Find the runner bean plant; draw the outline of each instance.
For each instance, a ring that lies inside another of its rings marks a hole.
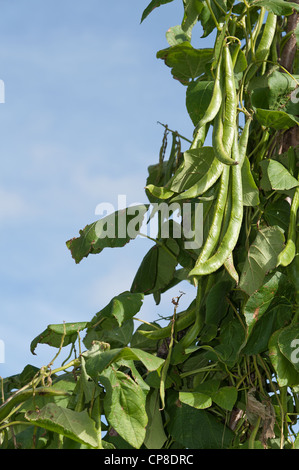
[[[299,241],[297,217],[299,201],[298,163],[299,159],[299,52],[299,1],[269,0],[183,0],[183,17],[165,33],[169,47],[159,50],[156,57],[166,63],[165,74],[171,72],[170,80],[176,79],[186,92],[186,115],[195,128],[192,136],[183,136],[164,124],[162,144],[158,158],[148,167],[145,190],[149,203],[135,208],[145,217],[152,203],[191,204],[194,225],[196,207],[201,203],[203,218],[203,244],[189,248],[183,231],[180,237],[174,237],[176,221],[168,220],[171,230],[167,238],[161,236],[164,220],[160,216],[157,235],[150,250],[146,253],[131,284],[94,315],[79,323],[50,324],[30,343],[33,355],[39,344],[48,344],[55,350],[54,359],[40,369],[28,364],[20,374],[1,379],[0,448],[195,449],[298,449],[299,377]],[[134,238],[131,233],[102,236],[112,220],[111,215],[84,227],[78,235],[66,242],[67,248],[76,263],[107,248],[122,247]],[[156,321],[149,322],[141,316],[144,296],[153,296],[157,306],[170,289],[178,291]],[[187,308],[182,312],[180,282],[189,282],[194,292]],[[154,9],[179,0],[152,0],[141,15],[144,22]],[[192,33],[201,27],[202,39],[209,37],[212,48],[202,48],[199,40],[194,44]],[[135,221],[131,210],[115,212],[113,221],[124,217],[127,225]],[[60,366],[52,367],[67,349]]]

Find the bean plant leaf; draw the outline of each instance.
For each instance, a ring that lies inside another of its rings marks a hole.
[[[170,27],[169,29],[166,33],[166,38],[170,46],[174,46],[191,40],[191,36],[184,31],[181,26],[182,25],[176,25],[178,26]]]
[[[271,159],[267,159],[260,162],[263,174],[263,178],[261,179],[261,183],[262,187],[266,190],[270,188],[273,190],[288,190],[293,188],[299,185],[298,180],[292,176],[286,168],[279,162],[275,160]]]
[[[156,370],[163,364],[164,360],[146,352],[140,349],[126,347],[124,348],[115,348],[110,350],[100,351],[89,358],[86,363],[86,370],[89,375],[96,380],[99,374],[100,374],[107,368],[116,362],[120,360],[130,360],[142,362],[145,367],[150,371]]]
[[[177,258],[179,251],[178,245],[173,238],[169,238],[161,245],[156,245],[151,248],[144,258],[136,274],[131,287],[131,292],[142,292],[145,294],[150,294],[163,289],[170,283],[174,276],[176,266],[178,262]]]
[[[203,4],[201,0],[184,0],[184,15],[182,23],[182,27],[184,31],[191,33],[193,26],[197,23],[199,14],[202,10],[203,8]]]
[[[136,449],[140,448],[145,438],[148,419],[146,412],[146,395],[133,379],[126,374],[113,368],[109,368],[103,371],[99,378],[106,390],[104,401],[104,409],[106,418],[108,422],[120,436]]]
[[[214,81],[207,81],[197,80],[191,82],[188,86],[186,93],[186,104],[187,110],[192,121],[195,127],[199,122],[203,116],[210,103],[212,95],[214,85]]]
[[[286,130],[297,125],[299,126],[299,120],[294,116],[283,111],[271,110],[256,108],[256,117],[260,124],[266,127],[272,128],[276,130]]]
[[[288,360],[292,363],[294,367],[299,374],[299,325],[292,324],[287,327],[283,329],[280,333],[278,337],[278,344],[281,351]]]
[[[218,338],[219,342],[211,351],[210,356],[216,361],[220,360],[220,361],[225,363],[228,367],[232,367],[238,359],[240,350],[245,340],[245,333],[240,321],[234,318],[222,323],[220,333]]]
[[[205,73],[205,67],[211,60],[213,56],[213,49],[196,49],[187,41],[169,48],[161,50],[157,53],[157,58],[163,60],[167,66],[171,68],[171,71],[174,78],[179,80],[183,85],[188,85],[190,79],[194,79]]]
[[[228,303],[226,297],[231,289],[232,285],[230,281],[220,281],[211,288],[207,295],[206,302],[206,307],[205,320],[206,324],[214,324],[218,325],[221,320],[227,313]]]
[[[105,247],[122,247],[132,239],[136,238],[141,228],[144,216],[150,206],[147,205],[138,205],[126,209],[117,211],[91,224],[87,225],[84,229],[79,231],[80,236],[67,241],[66,244],[70,251],[72,256],[76,263],[79,263],[82,259],[90,254],[100,253]]]
[[[179,401],[197,409],[203,409],[208,408],[212,405],[212,401],[211,397],[202,393],[198,392],[179,392]]]
[[[88,326],[90,328],[94,327],[98,324],[106,324],[106,328],[111,329],[115,327],[116,325],[120,326],[129,319],[133,318],[136,314],[141,308],[143,303],[144,295],[141,293],[134,293],[126,291],[112,298],[110,302],[93,317]]]
[[[146,410],[148,418],[148,423],[146,429],[146,433],[144,443],[147,449],[161,449],[167,438],[164,428],[161,412],[159,408],[160,402],[159,393],[159,389],[154,389],[147,395],[146,404]]]
[[[262,228],[257,234],[254,241],[251,245],[241,273],[239,287],[249,295],[250,295],[259,288],[262,284],[266,275],[270,270],[275,268],[277,264],[277,259],[284,246],[284,235],[282,229],[277,226]]]
[[[283,331],[283,329],[274,332],[269,341],[269,356],[272,364],[275,370],[277,377],[278,384],[280,387],[289,386],[298,386],[299,380],[299,372],[295,369],[294,364],[288,360],[286,356],[282,353],[278,342],[280,335]]]
[[[257,108],[271,110],[275,111],[280,110],[284,111],[288,114],[297,116],[298,110],[298,103],[292,103],[293,92],[295,94],[296,84],[299,78],[297,74],[292,77],[285,73],[275,70],[268,76],[255,77],[249,86],[251,94],[251,101],[253,106]]]
[[[292,313],[294,299],[293,292],[293,286],[285,275],[279,271],[267,276],[264,284],[255,292],[249,298],[245,306],[244,312],[247,328],[247,343],[243,351],[245,354],[257,354],[266,349],[271,335],[277,329],[281,328],[284,324],[290,320]]]
[[[147,16],[156,8],[168,3],[170,3],[174,0],[152,0],[150,3],[143,12],[141,20],[141,24]]]
[[[284,199],[280,199],[276,201],[271,201],[265,206],[264,211],[264,215],[266,222],[270,225],[276,225],[280,227],[287,233],[289,220],[290,220],[290,204]]]
[[[129,319],[124,321],[121,326],[118,326],[117,323],[109,320],[107,320],[94,327],[88,328],[85,336],[83,340],[84,345],[88,348],[90,348],[94,342],[98,341],[104,343],[109,343],[111,348],[121,348],[127,346],[130,342],[132,338],[134,330],[134,323],[133,319]]]
[[[89,416],[87,409],[81,412],[77,412],[70,409],[61,407],[53,403],[48,403],[46,406],[39,410],[35,411],[27,411],[25,415],[26,419],[34,425],[65,436],[75,441],[92,447],[97,448],[99,444],[95,423]]]
[[[212,400],[219,406],[229,411],[231,411],[237,400],[238,395],[238,391],[236,387],[230,386],[224,386],[219,389],[212,394]]]
[[[78,332],[87,328],[88,322],[79,322],[77,323],[53,324],[49,325],[42,333],[32,340],[30,347],[32,354],[35,354],[35,350],[38,344],[47,344],[53,347],[58,348],[62,345],[64,347],[70,344],[75,342],[78,338]]]
[[[194,408],[184,403],[172,400],[167,406],[167,411],[170,417],[168,425],[168,430],[173,439],[185,447],[191,449],[212,449],[227,448],[232,439],[233,435],[232,431],[226,427],[213,415],[207,411]]]
[[[299,5],[294,2],[288,2],[284,0],[258,0],[256,1],[254,0],[250,2],[249,3],[256,6],[261,6],[265,7],[268,11],[272,11],[274,14],[279,15],[289,15],[293,13],[293,9],[299,11]]]

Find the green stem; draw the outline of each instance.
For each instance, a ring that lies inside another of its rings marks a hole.
[[[260,424],[261,418],[262,417],[258,416],[256,423],[253,430],[252,431],[250,436],[248,445],[249,449],[254,449],[255,447],[255,440]]]
[[[213,10],[210,3],[210,0],[206,0],[206,3],[212,18],[218,31],[222,32],[222,29],[218,22]]]

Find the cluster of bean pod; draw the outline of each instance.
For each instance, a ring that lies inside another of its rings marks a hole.
[[[237,242],[242,224],[243,214],[242,183],[241,169],[245,156],[249,132],[250,119],[247,120],[240,138],[238,138],[237,119],[237,111],[238,103],[234,75],[234,67],[228,44],[224,42],[223,51],[218,60],[212,97],[209,107],[197,127],[197,132],[209,122],[213,121],[213,130],[212,139],[215,155],[221,166],[220,182],[211,225],[204,245],[194,267],[190,272],[189,276],[199,276],[211,274],[220,268],[229,258]]]

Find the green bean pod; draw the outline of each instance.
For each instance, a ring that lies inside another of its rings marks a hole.
[[[271,10],[268,14],[265,24],[262,36],[257,48],[255,56],[255,60],[258,62],[265,60],[269,53],[271,45],[275,35],[277,21],[277,17]]]
[[[213,120],[219,111],[221,104],[222,100],[221,81],[221,55],[217,65],[212,97],[210,103],[204,115],[200,120],[196,128],[199,129],[205,125]]]
[[[276,32],[277,16],[273,12],[269,12],[267,17],[261,39],[256,50],[255,56],[254,60],[255,60],[247,74],[246,79],[247,82],[253,77],[260,66],[262,62],[266,60],[270,50]]]
[[[206,138],[207,132],[208,132],[209,124],[208,123],[200,127],[198,127],[195,129],[192,143],[190,147],[190,149],[201,148],[203,145]]]
[[[225,209],[227,198],[229,182],[230,166],[225,165],[222,173],[220,182],[218,195],[215,207],[212,222],[208,234],[207,238],[195,265],[196,266],[209,258],[217,244],[220,235],[221,229],[221,225]]]
[[[297,186],[291,203],[290,220],[289,224],[287,242],[283,251],[279,254],[278,258],[278,262],[277,266],[281,265],[284,266],[288,266],[293,260],[296,254],[296,228],[297,214],[299,206],[299,186]]]
[[[213,146],[217,159],[222,163],[226,165],[235,165],[239,164],[235,160],[231,158],[227,152],[226,148],[224,146],[223,141],[228,142],[224,137],[224,132],[221,113],[221,109],[214,121],[213,132],[212,138]]]
[[[235,84],[234,68],[228,44],[225,44],[223,49],[225,69],[225,92],[226,96],[224,109],[223,124],[223,140],[225,143],[225,151],[230,155],[233,144],[236,124],[237,114],[237,106],[238,102]]]
[[[189,276],[200,276],[210,274],[219,269],[229,257],[237,243],[243,219],[243,207],[242,186],[241,165],[232,166],[232,201],[231,214],[227,229],[215,254],[207,260],[202,263],[197,265],[189,272]],[[237,133],[236,131],[233,147],[233,154],[238,162],[239,159],[238,152]]]

